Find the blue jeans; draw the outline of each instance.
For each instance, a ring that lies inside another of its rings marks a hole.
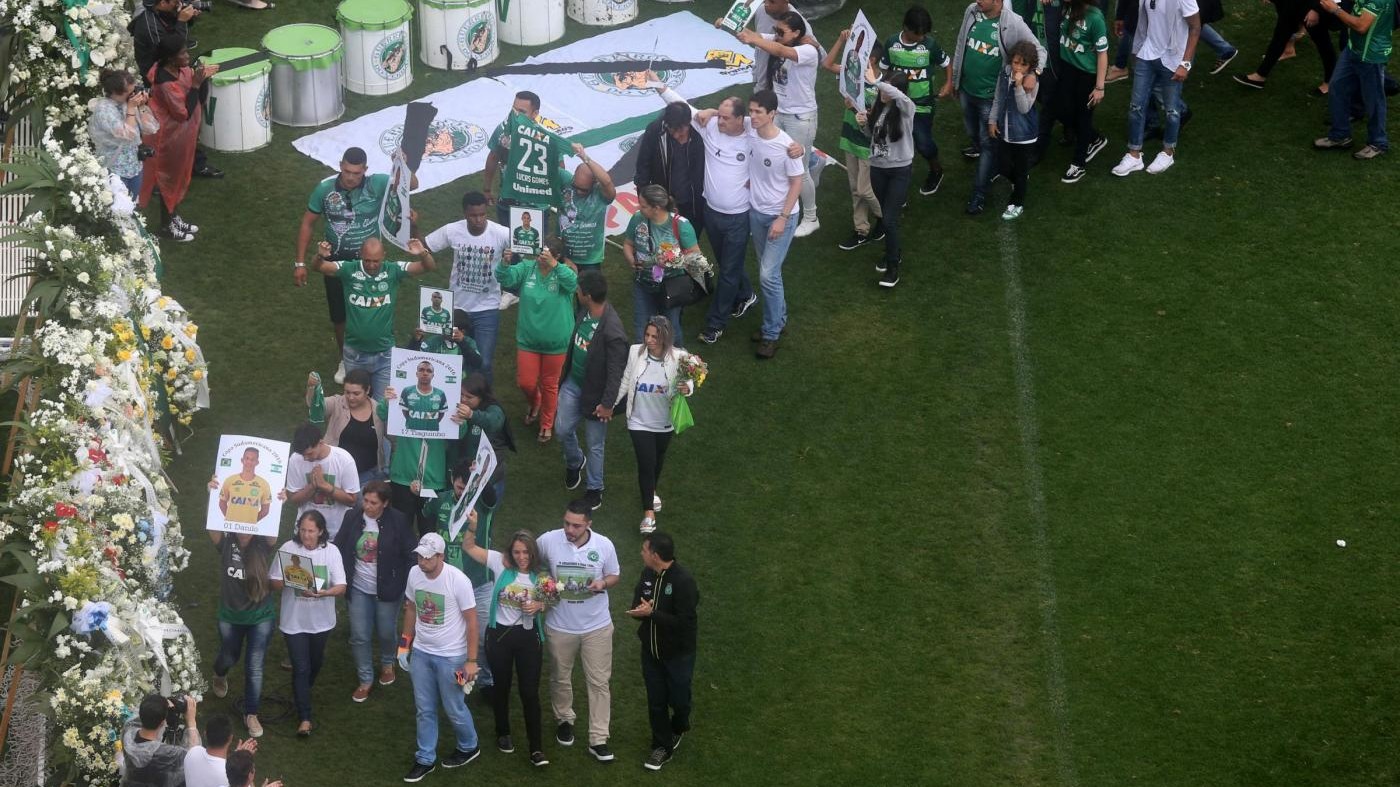
[[[783,233],[775,241],[768,238],[770,227],[779,218],[775,215],[764,214],[751,209],[749,213],[750,231],[759,265],[760,288],[763,298],[763,318],[761,328],[762,339],[769,341],[777,341],[787,322],[787,311],[782,274],[782,268],[798,222],[796,213],[787,217]]]
[[[138,199],[141,189],[143,176],[144,172],[139,172],[134,176],[127,178],[123,177],[121,180],[128,190],[133,200]]]
[[[1329,108],[1332,121],[1328,137],[1334,140],[1343,140],[1351,137],[1351,111],[1354,100],[1358,93],[1367,118],[1368,143],[1383,150],[1388,150],[1388,139],[1386,131],[1386,97],[1384,91],[1385,63],[1365,63],[1349,48],[1343,47],[1330,83],[1329,96]]]
[[[913,122],[913,139],[916,152],[931,163],[939,159],[939,150],[933,135],[933,111],[920,112],[915,115]]]
[[[455,733],[457,750],[466,752],[477,748],[478,740],[471,714],[465,701],[465,696],[456,681],[455,672],[463,667],[466,657],[446,657],[429,654],[414,647],[410,657],[410,667],[416,711],[416,762],[423,765],[433,765],[437,760],[438,726],[437,708],[440,702]]]
[[[331,630],[315,633],[283,634],[290,660],[293,666],[293,691],[294,701],[299,721],[311,721],[310,691],[318,675],[324,660],[325,647]]]
[[[1208,24],[1202,26],[1199,38],[1200,42],[1205,44],[1215,51],[1218,57],[1222,59],[1233,55],[1238,50]]]
[[[963,110],[965,128],[976,149],[980,151],[973,187],[974,198],[983,196],[992,176],[995,171],[995,156],[996,146],[991,143],[988,126],[993,100],[974,97],[964,91],[959,91],[959,97]]]
[[[637,342],[643,344],[645,328],[650,318],[657,315],[664,315],[670,321],[673,335],[673,344],[677,347],[683,347],[682,318],[683,308],[677,307],[663,312],[658,303],[660,296],[638,283],[634,275],[632,285],[634,306],[633,311],[634,328]]]
[[[1180,96],[1183,84],[1172,79],[1174,72],[1157,60],[1134,59],[1132,89],[1129,105],[1128,151],[1142,151],[1147,115],[1148,103],[1154,97],[1161,103],[1165,115],[1163,125],[1163,144],[1165,148],[1175,148],[1180,128],[1181,110]]]
[[[733,309],[753,295],[752,285],[745,268],[750,226],[749,213],[725,214],[706,207],[706,225],[710,231],[710,241],[717,259],[717,284],[706,317],[706,328],[721,330],[725,327]]]
[[[387,349],[381,352],[364,352],[357,350],[346,344],[343,349],[343,362],[347,372],[356,369],[364,369],[372,375],[372,398],[377,400],[382,398],[385,390],[389,385],[390,379],[391,349]]]
[[[488,382],[493,382],[493,358],[499,331],[500,313],[499,308],[479,311],[469,312],[454,311],[454,319],[457,314],[464,314],[470,323],[472,335],[482,359],[482,371]]]
[[[475,607],[478,621],[478,674],[475,690],[494,686],[494,677],[487,660],[485,646],[490,615],[491,603],[494,593],[494,582],[474,586]]]
[[[220,649],[213,666],[214,675],[224,677],[237,662],[244,651],[244,644],[246,639],[246,659],[244,665],[244,691],[243,712],[247,715],[257,715],[260,701],[265,655],[276,618],[270,618],[264,622],[256,624],[236,624],[219,619]]]
[[[581,401],[581,388],[572,379],[568,379],[566,370],[566,377],[560,388],[554,435],[560,440],[567,469],[577,469],[583,464],[584,455],[575,432],[580,422],[584,424],[585,439],[588,449],[588,463],[586,469],[586,489],[603,491],[605,444],[608,424],[583,412]]]
[[[360,489],[363,490],[365,485],[373,481],[383,480],[387,480],[387,473],[379,467],[375,467],[358,473],[358,477]]]
[[[402,607],[397,601],[385,602],[379,600],[376,594],[368,594],[352,586],[348,588],[347,603],[350,628],[349,643],[358,679],[361,685],[369,685],[375,676],[372,655],[372,643],[377,643],[380,654],[380,668],[392,665],[396,655],[398,618]]]

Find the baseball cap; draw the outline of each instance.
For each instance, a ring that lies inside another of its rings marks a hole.
[[[424,558],[428,558],[445,553],[445,541],[441,536],[435,533],[429,533],[422,536],[417,546],[414,550],[416,554]]]

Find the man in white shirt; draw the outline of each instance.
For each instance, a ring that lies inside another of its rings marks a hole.
[[[297,520],[308,510],[318,510],[326,520],[328,537],[333,539],[338,531],[345,514],[357,502],[360,489],[356,464],[352,456],[345,449],[325,443],[320,428],[308,422],[298,427],[291,443],[286,476],[287,501],[297,506]]]
[[[776,94],[770,90],[759,90],[750,98],[748,108],[752,130],[749,137],[751,146],[748,162],[750,206],[750,230],[759,264],[760,289],[763,295],[763,318],[761,330],[753,336],[759,344],[755,354],[761,359],[770,359],[775,355],[781,335],[785,332],[787,316],[782,269],[795,229],[798,196],[806,169],[802,161],[789,158],[785,150],[794,140],[776,126],[778,102]]]
[[[192,747],[186,754],[184,760],[185,787],[228,787],[229,783],[226,773],[226,760],[231,750],[232,736],[232,724],[228,716],[220,714],[208,719],[204,737],[204,745]],[[256,754],[258,744],[256,740],[249,738],[238,745],[235,750]]]
[[[453,260],[450,275],[450,287],[453,291],[454,322],[460,326],[468,325],[482,358],[482,370],[489,382],[492,378],[493,359],[499,328],[502,292],[493,272],[510,246],[510,229],[488,219],[488,199],[482,192],[472,191],[464,195],[463,202],[464,220],[447,224],[431,233],[425,238],[425,245],[435,253],[452,248]]]
[[[563,527],[541,535],[537,541],[541,557],[560,588],[560,603],[546,616],[547,644],[551,661],[551,704],[557,723],[556,741],[565,747],[573,744],[576,715],[573,708],[572,673],[575,659],[581,657],[588,693],[589,728],[588,733],[588,752],[602,763],[615,759],[607,745],[610,721],[610,682],[612,666],[613,626],[609,612],[607,591],[620,580],[620,570],[615,548],[609,539],[591,530],[591,506],[585,498],[570,502],[564,515]]]
[[[1137,25],[1133,39],[1134,56],[1132,90],[1129,106],[1128,151],[1111,172],[1121,177],[1146,169],[1149,174],[1161,174],[1173,165],[1181,119],[1181,91],[1190,71],[1201,30],[1200,14],[1196,0],[1153,0],[1139,3]],[[1158,97],[1164,110],[1163,127],[1163,149],[1149,165],[1144,166],[1142,151],[1148,106],[1154,95]]]
[[[456,734],[456,752],[443,759],[443,768],[457,768],[479,757],[478,737],[462,689],[474,681],[478,671],[478,641],[474,591],[470,581],[460,570],[444,561],[445,541],[437,532],[423,535],[414,551],[418,564],[410,570],[405,591],[404,614],[400,652],[411,645],[407,668],[411,674],[416,709],[417,747],[414,764],[403,781],[417,783],[435,769],[438,734],[437,708],[441,704]]]

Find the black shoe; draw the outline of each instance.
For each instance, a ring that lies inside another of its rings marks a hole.
[[[573,724],[569,722],[559,722],[556,733],[556,740],[560,745],[567,746],[573,745],[575,739],[573,727]]]
[[[644,766],[647,770],[657,771],[661,770],[664,765],[671,760],[673,753],[665,747],[656,747],[645,761]]]
[[[868,234],[868,238],[870,242],[876,242],[884,240],[886,236],[886,230],[882,220],[877,220],[872,226]]]
[[[973,160],[980,158],[981,153],[979,149],[974,146],[970,145],[962,149],[961,153],[966,159]]]
[[[935,194],[941,185],[945,174],[940,170],[929,172],[924,183],[920,188],[919,193],[924,196],[929,196]]]
[[[546,766],[550,763],[543,752],[537,751],[530,754],[530,761],[533,766],[538,767]]]
[[[747,312],[758,300],[757,294],[751,294],[748,298],[736,306],[731,313],[731,318],[736,319],[742,318]]]
[[[1108,141],[1105,136],[1100,135],[1095,141],[1090,144],[1086,151],[1086,165],[1094,159],[1102,150],[1106,148]]]
[[[722,337],[723,333],[722,329],[711,328],[707,328],[698,335],[699,340],[707,344],[714,344]]]
[[[683,733],[678,733],[673,736],[670,749],[671,748],[672,754],[677,750],[681,742],[683,737]]]
[[[974,216],[979,215],[985,211],[985,198],[980,195],[974,195],[968,202],[965,208],[965,213],[970,216]]]
[[[480,755],[480,747],[478,746],[469,751],[456,751],[451,755],[442,761],[443,767],[449,769],[459,767],[471,762]]]
[[[900,263],[887,264],[887,268],[878,285],[883,288],[894,288],[898,283],[900,279],[899,273]]]
[[[851,237],[837,245],[840,250],[853,250],[865,245],[870,242],[869,236],[858,232],[854,232]]]
[[[614,761],[615,757],[606,744],[591,745],[588,748],[589,753],[601,762],[609,762]]]
[[[590,506],[591,510],[597,511],[601,506],[603,499],[603,490],[590,489],[586,491],[584,499]]]
[[[582,473],[587,464],[587,457],[585,454],[582,464],[577,468],[566,468],[565,483],[566,488],[570,490],[576,489],[580,484],[582,480]]]
[[[213,166],[206,164],[205,166],[193,172],[194,176],[213,179],[220,179],[224,177],[224,172]]]
[[[887,264],[882,256],[876,263],[874,267],[876,272],[881,273],[885,273],[887,269]]]
[[[514,752],[513,742],[509,735],[504,735],[497,738],[497,747],[500,752],[509,754]]]
[[[431,773],[436,769],[434,764],[424,765],[416,762],[411,770],[403,777],[403,781],[410,783],[415,783],[420,781],[427,775]]]
[[[751,342],[760,343],[764,341],[762,330],[758,328],[751,336]],[[788,333],[785,325],[780,331],[780,338]]]

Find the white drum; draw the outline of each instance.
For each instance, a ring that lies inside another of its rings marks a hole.
[[[492,63],[499,56],[499,46],[495,0],[422,0],[418,11],[421,46],[420,55],[423,63],[433,68],[449,70],[467,70],[473,61],[477,67]]]
[[[633,21],[639,13],[639,0],[567,0],[567,16],[574,21],[591,26],[614,26]]]
[[[410,86],[412,82],[409,30],[414,9],[404,0],[344,0],[337,8],[336,15],[345,44],[347,53],[344,71],[345,85],[350,92],[365,95],[382,95],[396,93]]]
[[[199,137],[201,143],[214,150],[236,152],[256,150],[270,143],[272,136],[269,105],[269,74],[273,65],[268,59],[221,72],[210,77],[209,97]],[[249,55],[259,54],[256,50],[245,48],[225,48],[214,50],[203,58],[204,63],[218,64]]]
[[[565,25],[564,0],[505,0],[505,9],[501,14],[499,26],[501,40],[508,44],[530,46],[543,45],[559,39],[564,35]]]
[[[306,127],[320,125],[336,120],[344,113],[342,69],[344,56],[343,42],[338,32],[326,26],[313,24],[292,24],[273,29],[262,38],[262,48],[268,52],[272,63],[271,80],[271,118],[282,125]]]

